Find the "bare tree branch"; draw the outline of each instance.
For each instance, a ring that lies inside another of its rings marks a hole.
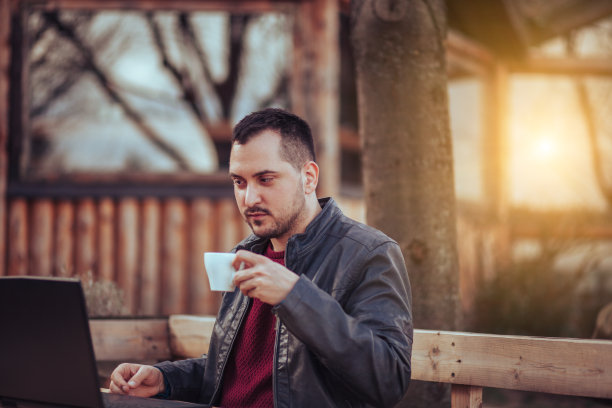
[[[246,29],[250,19],[250,15],[236,15],[232,14],[230,17],[230,24],[229,28],[230,32],[229,61],[228,75],[223,82],[215,84],[215,88],[220,100],[224,117],[229,119],[231,112],[231,107],[233,99],[235,95],[241,68],[241,64],[247,30]]]
[[[289,77],[287,72],[283,72],[277,82],[275,87],[271,90],[267,97],[264,98],[259,104],[259,108],[264,108],[269,106],[281,95],[287,92],[289,84]]]
[[[205,78],[210,84],[214,84],[214,81],[208,65],[207,58],[202,46],[195,33],[193,25],[189,17],[188,13],[183,12],[179,14],[179,26],[182,34],[194,51],[197,58],[202,68]]]
[[[85,62],[85,68],[91,72],[111,100],[121,107],[128,118],[142,133],[147,139],[162,151],[176,163],[181,170],[189,170],[190,166],[180,153],[180,152],[170,145],[164,140],[149,126],[141,115],[125,101],[116,90],[111,81],[100,67],[96,63],[92,50],[85,44],[80,39],[76,34],[74,28],[61,22],[57,13],[53,12],[43,14],[48,22],[52,24],[64,38],[68,39],[79,51],[83,55]]]
[[[53,101],[54,101],[69,91],[72,87],[77,81],[81,75],[66,75],[59,84],[54,87],[51,91],[47,93],[46,98],[41,102],[35,106],[32,107],[30,111],[30,116],[35,117],[39,116],[45,113],[51,106]]]
[[[39,81],[45,88],[45,92],[38,92],[38,98],[33,98],[30,113],[30,117],[36,117],[43,114],[48,109],[49,109],[55,100],[67,92],[77,81],[81,77],[82,69],[77,61],[71,61],[70,66],[74,69],[69,70],[63,69],[59,72],[53,72],[53,81],[43,79]],[[38,74],[45,78],[45,73],[51,70],[49,66],[54,64],[54,59],[49,57],[49,52],[38,52],[39,57],[31,60],[29,66],[33,82]],[[39,13],[38,27],[29,34],[30,48],[32,50],[38,46],[44,35],[48,32],[51,26],[46,18]],[[70,48],[61,46],[57,44],[57,40],[53,40],[52,45],[66,58],[70,59]]]
[[[205,123],[207,119],[206,114],[204,110],[199,103],[198,92],[189,78],[187,73],[183,73],[180,69],[173,64],[168,55],[167,48],[162,36],[160,27],[155,20],[152,13],[146,13],[146,18],[151,29],[153,36],[154,42],[162,59],[162,64],[170,73],[182,92],[183,99],[188,105],[200,123]]]
[[[84,71],[81,61],[73,56],[72,47],[65,47],[54,35],[52,42],[46,47],[52,47],[56,50],[51,54],[47,52],[39,53],[40,57],[30,62],[30,72],[34,75],[42,71],[44,77],[44,71],[53,71],[53,81],[41,80],[41,85],[46,87],[47,92],[42,92],[39,98],[34,98],[30,113],[31,117],[36,117],[42,115],[52,106],[53,102],[68,92],[81,77]],[[94,16],[91,12],[80,12],[73,16],[71,24],[74,28],[78,28],[81,33],[88,32]],[[38,43],[51,27],[49,21],[39,12],[40,21],[36,30],[30,35],[31,49],[37,47]],[[116,23],[106,29],[106,33],[96,38],[92,48],[99,50],[105,48],[111,41],[112,36],[116,34],[120,23]],[[58,64],[58,56],[68,60],[62,64]],[[80,34],[75,30],[75,37]],[[107,62],[109,57],[105,57]]]
[[[242,59],[246,34],[246,28],[251,18],[251,16],[245,14],[241,15],[230,15],[229,32],[230,36],[229,55],[228,74],[222,82],[215,82],[210,72],[203,49],[195,33],[192,22],[185,13],[181,13],[179,17],[179,21],[181,29],[184,35],[190,42],[203,69],[205,77],[213,86],[221,106],[223,118],[227,119],[230,116],[232,104],[235,95],[241,68],[240,64]]]

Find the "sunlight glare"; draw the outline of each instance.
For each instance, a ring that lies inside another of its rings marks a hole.
[[[556,143],[550,138],[540,138],[535,144],[534,149],[536,155],[543,159],[549,159],[556,155],[558,151],[558,147]]]

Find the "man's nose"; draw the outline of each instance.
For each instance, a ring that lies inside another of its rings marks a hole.
[[[260,196],[259,189],[255,186],[250,185],[246,188],[244,200],[245,200],[245,204],[247,207],[251,207],[259,203],[260,201]]]

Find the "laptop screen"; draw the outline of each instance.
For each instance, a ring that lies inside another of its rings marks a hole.
[[[91,407],[97,408],[102,405],[84,298],[80,282],[74,279],[20,277],[0,277],[0,390],[0,397],[68,406]]]

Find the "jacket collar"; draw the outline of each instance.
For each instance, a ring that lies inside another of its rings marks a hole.
[[[332,197],[318,199],[322,209],[306,228],[304,233],[296,234],[289,238],[286,251],[286,257],[289,252],[293,254],[299,255],[314,246],[318,244],[327,230],[332,224],[332,220],[341,214],[341,211]],[[244,249],[257,253],[262,253],[269,243],[269,239],[263,239],[252,234],[237,245],[233,251]]]

